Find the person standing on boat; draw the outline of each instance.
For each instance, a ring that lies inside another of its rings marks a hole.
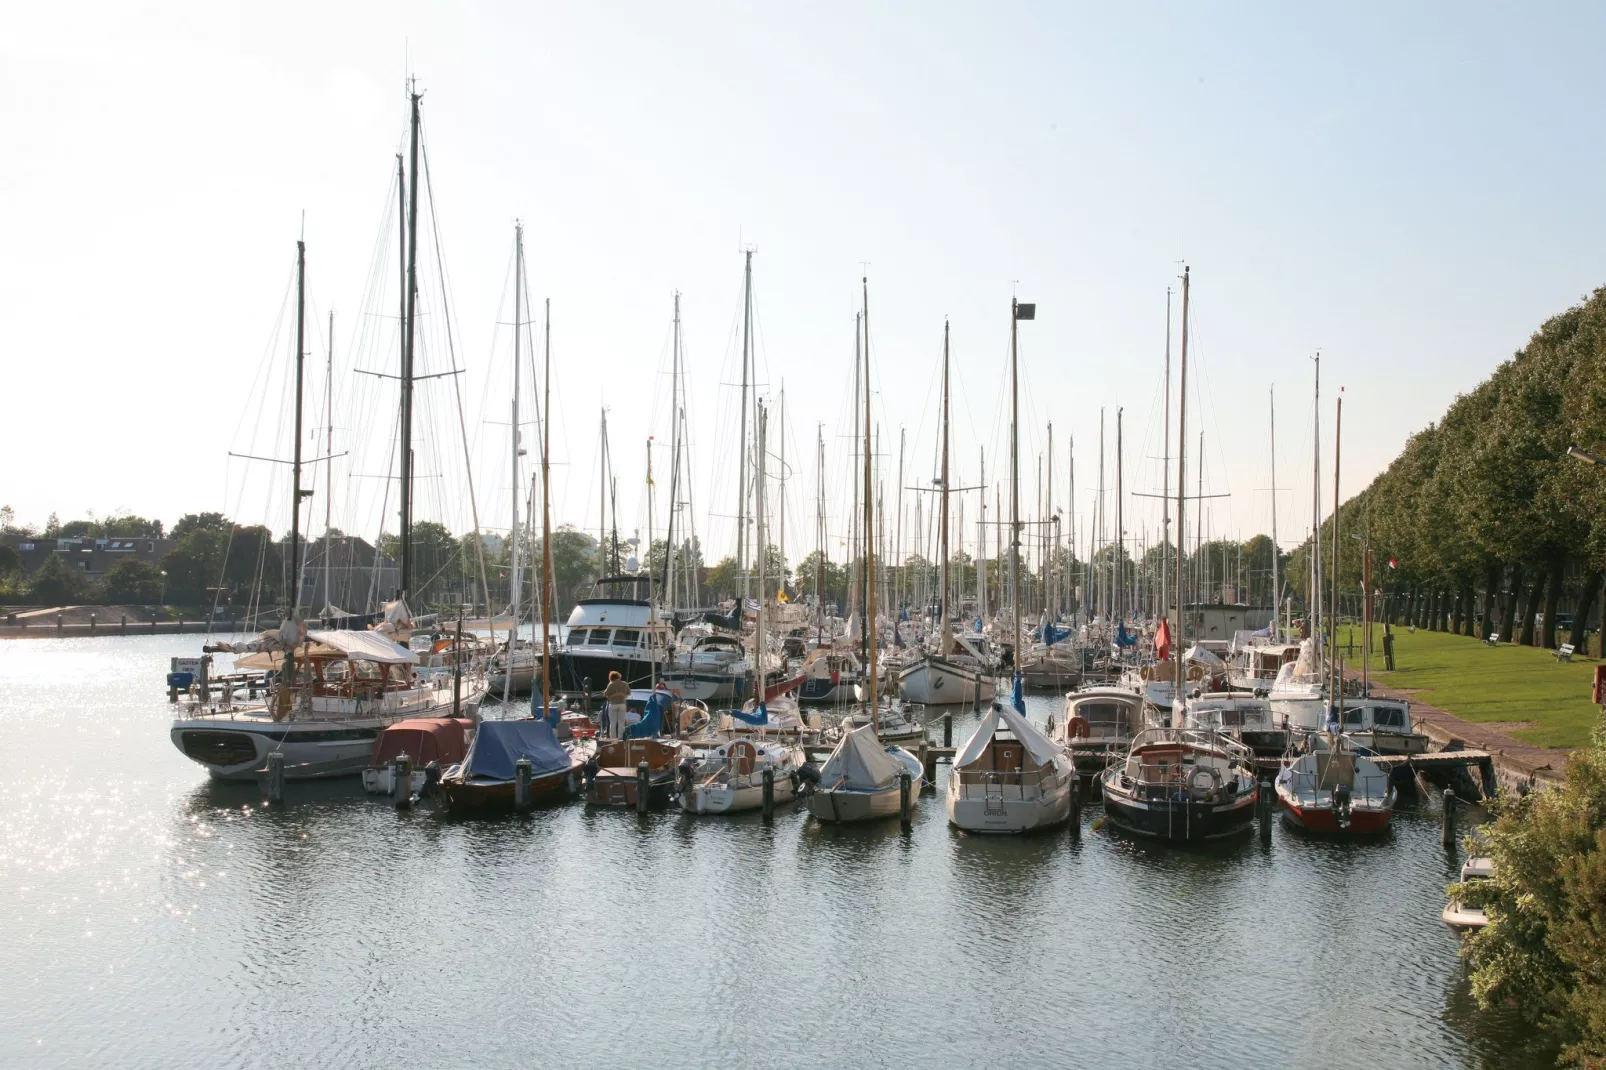
[[[605,716],[608,737],[617,739],[623,738],[626,728],[626,707],[630,692],[630,688],[618,671],[610,671],[608,683],[602,695],[606,701]]]

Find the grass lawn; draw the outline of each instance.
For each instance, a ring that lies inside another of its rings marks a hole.
[[[1575,747],[1589,743],[1592,731],[1601,720],[1601,709],[1590,701],[1595,661],[1576,655],[1572,663],[1558,663],[1549,650],[1506,644],[1490,647],[1474,638],[1395,627],[1396,672],[1382,672],[1382,626],[1374,626],[1373,678],[1382,685],[1414,691],[1421,700],[1472,722],[1533,722],[1537,727],[1511,731],[1513,737],[1538,746]],[[1354,628],[1354,656],[1345,655],[1347,669],[1360,668],[1360,628]],[[1345,630],[1340,632],[1341,644],[1348,642]]]

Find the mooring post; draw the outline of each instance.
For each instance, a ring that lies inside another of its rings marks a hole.
[[[923,748],[921,755],[922,766],[927,786],[935,788],[936,777],[937,757],[936,753],[930,748]]]
[[[125,614],[120,617],[120,634],[126,634],[127,626],[127,618]]]
[[[900,825],[903,831],[908,832],[912,826],[912,778],[910,772],[906,769],[899,773],[900,815]]]
[[[774,767],[766,765],[762,773],[762,803],[763,817],[766,822],[772,821],[774,810]]]
[[[515,771],[515,808],[520,811],[527,810],[531,804],[531,785],[533,765],[529,758],[521,758],[516,762]]]
[[[58,635],[62,633],[63,629],[63,613],[58,612],[56,616],[56,626]]]
[[[268,801],[275,804],[282,803],[284,794],[285,776],[285,759],[282,751],[275,750],[267,755],[267,791]]]
[[[411,759],[408,754],[402,753],[394,758],[389,766],[392,778],[391,789],[393,805],[398,809],[408,809],[412,804],[411,779]]]
[[[1073,768],[1070,795],[1070,827],[1072,836],[1079,838],[1081,829],[1082,787],[1082,778]]]
[[[1447,788],[1443,790],[1443,811],[1442,842],[1445,847],[1454,849],[1456,843],[1455,820],[1455,811],[1457,800],[1453,789]]]
[[[945,712],[943,719],[943,746],[946,748],[952,748],[952,712]]]
[[[636,771],[636,809],[639,814],[646,814],[649,809],[650,786],[649,782],[650,774],[649,762],[643,760],[638,765]]]
[[[210,675],[211,659],[210,655],[202,655],[199,666],[199,692],[200,700],[203,704],[210,701]]]
[[[1271,840],[1273,819],[1275,808],[1273,797],[1273,787],[1264,781],[1258,781],[1257,786],[1257,813],[1260,835],[1263,843],[1269,844]]]

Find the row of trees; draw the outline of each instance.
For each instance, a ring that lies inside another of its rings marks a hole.
[[[1341,591],[1360,593],[1363,544],[1373,550],[1373,588],[1387,595],[1386,613],[1399,623],[1535,645],[1555,646],[1561,612],[1571,610],[1572,628],[1566,639],[1581,648],[1606,572],[1606,471],[1568,456],[1569,447],[1606,453],[1606,290],[1597,290],[1587,301],[1546,322],[1520,351],[1471,392],[1459,397],[1439,421],[1412,437],[1396,461],[1339,510],[1338,572]],[[1293,554],[1289,582],[1308,600],[1310,540]],[[1332,518],[1321,534],[1324,568],[1332,566]]]

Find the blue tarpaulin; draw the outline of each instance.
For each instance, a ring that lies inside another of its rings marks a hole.
[[[1051,646],[1069,637],[1072,633],[1073,629],[1069,627],[1058,627],[1050,623],[1045,625],[1043,629],[1043,641],[1046,646]]]
[[[1026,715],[1023,692],[1023,678],[1021,673],[1017,670],[1014,675],[1012,698],[1012,704],[1017,712],[1024,716]]]
[[[729,711],[732,717],[745,724],[756,726],[762,726],[768,724],[767,706],[761,701],[757,706],[756,712],[748,713],[742,710],[733,709]]]
[[[645,712],[638,723],[627,728],[624,738],[650,738],[662,734],[662,725],[664,717],[668,712],[672,702],[672,697],[668,691],[655,691],[646,703]]]
[[[533,775],[538,776],[568,769],[571,765],[570,754],[557,740],[551,723],[543,719],[506,721],[482,721],[478,727],[464,764],[466,777],[480,777],[498,780],[514,780],[516,762],[523,757],[531,759]]]
[[[978,632],[983,631],[983,619],[979,616],[974,619],[974,630]]]
[[[1137,638],[1127,632],[1123,623],[1118,626],[1118,631],[1115,640],[1116,644],[1121,647],[1126,647],[1135,646],[1137,642]]]

